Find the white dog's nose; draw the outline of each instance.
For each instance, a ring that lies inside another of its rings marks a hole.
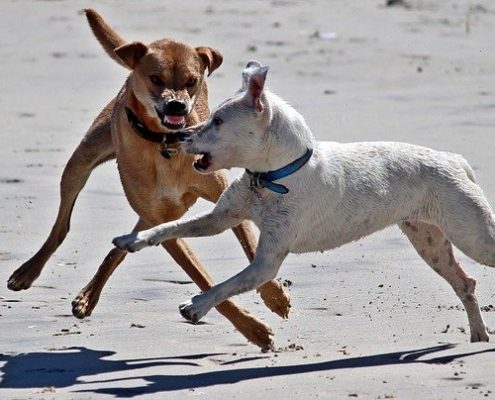
[[[184,142],[189,142],[190,140],[190,136],[192,135],[186,131],[180,131],[179,134],[179,141],[183,143]]]

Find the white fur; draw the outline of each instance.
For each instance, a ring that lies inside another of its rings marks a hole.
[[[302,116],[280,98],[265,89],[257,99],[255,89],[245,88],[246,92],[237,95],[223,103],[212,115],[210,120],[190,130],[191,135],[183,150],[194,153],[210,152],[211,165],[206,172],[221,168],[240,167],[261,172],[277,169],[302,156],[307,148],[314,148],[314,154],[307,164],[297,172],[276,182],[285,185],[290,192],[282,196],[267,189],[252,188],[247,173],[233,182],[212,211],[192,219],[167,223],[145,231],[116,238],[114,242],[118,247],[132,251],[173,238],[214,235],[238,224],[243,220],[250,219],[260,228],[259,245],[254,259],[248,267],[233,277],[179,306],[183,317],[195,322],[201,319],[210,309],[232,296],[253,289],[274,278],[287,254],[327,250],[350,242],[394,224],[398,224],[427,263],[450,283],[466,308],[470,325],[472,341],[488,341],[488,335],[474,293],[475,280],[465,274],[453,256],[451,242],[471,258],[486,265],[495,266],[495,223],[493,214],[467,162],[459,155],[403,143],[375,142],[345,144],[315,141]],[[256,76],[256,67],[250,67],[250,78],[264,83],[264,77]],[[211,123],[216,116],[224,121],[219,127]],[[262,112],[252,108],[258,99],[262,105]]]

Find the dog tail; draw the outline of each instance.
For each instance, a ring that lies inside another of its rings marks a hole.
[[[127,42],[124,39],[114,31],[112,27],[93,9],[87,8],[89,9],[84,9],[88,22],[93,33],[98,41],[102,46],[106,53],[115,61],[129,70],[129,67],[118,57],[114,51],[114,50]]]
[[[461,167],[465,172],[469,180],[470,180],[474,183],[476,183],[476,177],[474,172],[472,168],[466,159],[462,156],[456,153],[457,159]]]

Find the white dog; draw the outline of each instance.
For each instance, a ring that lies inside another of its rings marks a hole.
[[[239,167],[247,169],[224,193],[213,210],[192,219],[166,223],[148,230],[115,238],[113,243],[123,250],[134,251],[172,238],[205,236],[217,234],[247,219],[254,221],[261,231],[255,259],[243,271],[178,307],[186,319],[197,322],[212,308],[234,295],[251,290],[276,277],[279,268],[289,252],[300,253],[332,249],[397,223],[423,259],[451,285],[466,309],[471,331],[471,341],[488,341],[489,337],[474,292],[476,281],[465,273],[454,257],[452,244],[479,263],[495,267],[495,218],[468,164],[460,155],[402,143],[371,142],[345,144],[315,141],[302,116],[280,98],[264,88],[268,68],[251,61],[243,72],[244,86],[240,92],[220,105],[206,122],[184,131],[182,149],[198,155],[193,167],[203,174],[224,168]]]

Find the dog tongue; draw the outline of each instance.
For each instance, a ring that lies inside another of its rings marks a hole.
[[[165,122],[172,123],[170,124],[178,125],[184,123],[185,118],[182,116],[165,115]]]

